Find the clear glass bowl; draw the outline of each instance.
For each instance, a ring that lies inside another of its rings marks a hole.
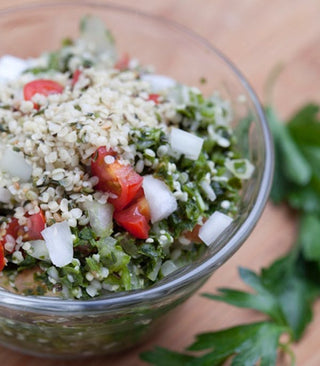
[[[104,20],[115,36],[120,54],[126,52],[138,58],[142,63],[154,65],[158,73],[168,75],[181,82],[199,87],[206,94],[218,90],[222,96],[230,100],[234,113],[234,123],[239,139],[239,148],[245,156],[249,157],[256,167],[253,178],[246,183],[243,190],[239,216],[232,225],[204,255],[194,263],[175,272],[149,289],[115,294],[86,301],[64,300],[45,297],[25,297],[0,290],[0,344],[29,354],[58,357],[76,357],[121,351],[143,340],[153,330],[164,315],[184,301],[200,287],[216,269],[220,267],[243,243],[252,230],[261,214],[267,200],[272,176],[273,160],[271,139],[263,113],[256,96],[242,75],[230,61],[205,40],[183,27],[163,19],[113,5],[73,2],[69,3],[54,3],[47,5],[34,5],[0,12],[0,55],[9,54],[21,57],[37,56],[44,51],[58,48],[63,37],[77,37],[79,20],[85,14],[95,14]],[[207,79],[205,85],[200,82],[201,78]]]

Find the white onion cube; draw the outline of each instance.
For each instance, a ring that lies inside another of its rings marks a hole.
[[[9,148],[5,148],[1,156],[0,161],[0,169],[8,173],[14,177],[19,177],[23,181],[29,181],[31,177],[32,169],[31,165],[27,163],[23,156]]]
[[[10,55],[5,55],[0,58],[0,81],[8,81],[16,79],[21,73],[29,67],[29,62],[26,60],[21,59]]]
[[[86,207],[88,212],[90,224],[94,232],[99,236],[104,237],[110,235],[112,230],[113,224],[113,213],[114,209],[112,205],[108,203],[104,204],[101,204],[96,201],[86,203]]]
[[[171,214],[177,209],[177,203],[176,199],[173,194],[164,182],[151,176],[152,175],[148,175],[144,177],[143,186],[145,197],[149,205],[150,209],[151,218],[151,222],[154,223],[166,218]]]
[[[214,191],[209,182],[203,180],[200,184],[201,187],[204,191],[209,199],[209,200],[213,202],[217,197]]]
[[[29,242],[30,247],[26,250],[29,255],[37,259],[47,261],[50,259],[48,249],[46,245],[44,240],[34,240]]]
[[[69,226],[67,222],[63,220],[63,222],[54,224],[44,229],[41,233],[45,241],[49,254],[50,259],[52,263],[58,267],[62,267],[72,262],[73,256],[73,237]]]
[[[197,160],[200,154],[202,147],[203,143],[203,139],[193,134],[183,130],[176,128],[172,128],[169,138],[169,142],[171,146],[174,151],[185,155],[186,158],[193,160]]]
[[[9,190],[3,187],[0,187],[0,202],[5,203],[9,203],[11,198],[11,194]]]
[[[199,238],[208,246],[214,243],[214,242],[227,227],[232,223],[233,219],[226,215],[218,211],[215,211],[204,224],[200,229],[199,232]]]
[[[153,74],[145,74],[141,76],[142,80],[147,82],[150,84],[152,92],[157,93],[166,90],[175,86],[177,82],[173,79],[169,77],[161,75]]]

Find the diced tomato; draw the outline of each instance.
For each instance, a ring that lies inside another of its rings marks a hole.
[[[45,216],[41,210],[39,213],[27,216],[27,222],[26,226],[21,226],[16,218],[12,218],[6,229],[6,231],[0,242],[0,246],[4,246],[6,242],[6,236],[11,235],[15,240],[18,236],[22,236],[22,241],[35,240],[39,240],[43,239],[41,232],[45,227]]]
[[[150,208],[148,202],[143,193],[143,196],[138,198],[139,199],[135,200],[135,204],[137,207],[140,213],[145,216],[146,220],[149,222],[151,219]]]
[[[24,94],[24,99],[27,100],[31,100],[34,95],[36,94],[40,94],[46,96],[57,93],[59,94],[63,92],[64,88],[62,85],[52,80],[42,79],[38,79],[25,84],[23,92]],[[39,109],[39,105],[35,104],[34,105],[34,109]]]
[[[21,227],[18,222],[18,219],[14,218],[12,218],[7,227],[5,233],[1,239],[0,244],[0,246],[4,248],[4,246],[6,243],[6,236],[9,235],[13,237],[15,239],[19,236],[19,232],[21,229]]]
[[[41,210],[39,213],[27,216],[27,225],[23,226],[19,224],[18,219],[12,218],[8,225],[4,234],[0,241],[0,272],[3,270],[5,262],[5,245],[7,241],[7,235],[9,235],[16,239],[21,235],[23,241],[34,240],[38,240],[43,239],[41,232],[45,227],[45,216]],[[14,250],[14,247],[10,252],[11,254]]]
[[[149,94],[148,99],[150,101],[154,101],[155,104],[159,104],[159,97],[161,97],[157,94]]]
[[[104,147],[99,147],[96,152],[91,162],[91,169],[92,175],[98,177],[99,181],[96,187],[99,190],[110,193],[116,196],[109,199],[109,202],[113,204],[116,211],[122,210],[125,207],[133,200],[142,185],[143,178],[137,173],[134,170],[130,165],[121,165],[116,156],[115,152],[109,151]],[[110,163],[105,162],[105,156],[114,156],[114,161]]]
[[[5,265],[4,247],[1,244],[0,246],[0,272],[2,271]]]
[[[202,243],[202,241],[199,237],[199,231],[201,227],[201,225],[197,224],[192,231],[184,232],[184,236],[188,239],[194,243],[198,243],[196,244]]]
[[[147,239],[150,228],[148,222],[150,219],[150,213],[148,204],[145,198],[146,197],[142,197],[125,209],[114,213],[114,218],[118,225],[122,227],[135,237],[139,239]]]
[[[129,61],[130,61],[128,53],[126,53],[121,56],[121,57],[116,63],[114,66],[114,68],[119,70],[122,71],[128,69],[129,65]]]
[[[76,83],[77,83],[82,72],[80,71],[82,70],[77,69],[73,74],[71,83],[72,87],[74,87]]]
[[[39,213],[28,216],[27,221],[27,226],[25,231],[23,235],[23,239],[24,241],[35,240],[42,240],[43,238],[41,234],[41,233],[45,228],[45,217],[42,211],[39,212]]]

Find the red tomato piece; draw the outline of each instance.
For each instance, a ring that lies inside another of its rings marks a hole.
[[[41,233],[45,228],[45,217],[42,211],[39,212],[39,213],[28,216],[27,221],[27,225],[24,231],[23,238],[24,241],[33,240],[43,240]]]
[[[45,96],[49,96],[51,94],[59,93],[59,94],[63,92],[64,88],[62,85],[52,80],[43,79],[39,79],[30,82],[25,85],[23,91],[25,100],[31,100],[34,95],[36,94],[40,94]],[[34,109],[39,109],[39,105],[35,104],[34,105]]]
[[[149,94],[148,100],[150,101],[154,101],[155,104],[159,104],[159,97],[161,97],[157,94]]]
[[[132,204],[124,210],[120,211],[114,213],[114,218],[118,225],[121,226],[129,232],[130,234],[139,239],[147,239],[150,228],[148,222],[150,219],[150,213],[148,204],[145,198],[141,197],[137,202]]]
[[[77,69],[73,74],[71,83],[72,87],[74,87],[76,83],[77,83],[82,72],[80,71],[82,70]]]
[[[143,191],[143,195],[135,199],[134,203],[137,207],[140,213],[145,217],[148,222],[151,220],[150,208],[148,202],[145,197]]]
[[[99,181],[96,187],[99,190],[110,193],[116,196],[109,199],[109,202],[112,203],[117,211],[121,210],[129,204],[134,198],[142,185],[143,178],[137,173],[134,170],[131,166],[120,164],[115,155],[115,152],[109,151],[104,147],[99,147],[93,157],[91,163],[91,169],[92,175],[98,177]],[[105,162],[105,156],[113,156],[114,161],[110,163]]]
[[[114,66],[114,68],[119,70],[122,71],[128,69],[129,65],[129,61],[130,61],[128,53],[126,53],[121,56],[121,57],[116,63]]]
[[[41,232],[45,227],[45,216],[41,210],[39,213],[27,216],[27,226],[21,226],[16,218],[12,218],[6,229],[6,231],[4,235],[0,241],[0,246],[4,246],[6,242],[6,236],[11,235],[16,240],[18,236],[22,236],[23,241],[34,240],[39,240],[43,239]]]
[[[0,272],[2,271],[5,265],[4,247],[1,244],[0,246]]]
[[[19,235],[19,231],[21,230],[21,227],[18,222],[18,219],[14,218],[12,218],[7,227],[5,233],[1,239],[0,243],[0,247],[3,247],[4,249],[4,246],[6,243],[7,242],[6,237],[8,235],[12,236],[15,240]]]

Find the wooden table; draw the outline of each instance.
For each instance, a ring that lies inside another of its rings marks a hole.
[[[301,104],[309,100],[319,100],[320,50],[320,24],[319,20],[320,4],[319,0],[240,0],[135,0],[134,5],[139,9],[161,15],[184,24],[208,39],[232,59],[245,74],[261,98],[263,98],[263,86],[272,68],[279,63],[283,63],[285,67],[275,88],[275,102],[282,116],[286,116]],[[138,356],[140,352],[158,345],[180,350],[190,344],[194,335],[199,332],[212,330],[258,319],[258,315],[254,312],[238,309],[202,298],[197,294],[184,304],[173,322],[164,324],[158,335],[142,346],[120,356],[78,361],[64,361],[44,360],[18,354],[0,347],[0,366],[64,366],[100,366],[105,365],[124,366],[143,365]],[[243,266],[258,270],[286,252],[295,237],[295,221],[284,207],[275,207],[269,204],[253,233],[236,255],[213,276],[199,292],[214,292],[217,287],[226,286],[243,287],[237,276],[237,266]],[[319,338],[317,331],[320,326],[320,302],[315,307],[315,318],[302,341],[295,348],[298,366],[320,366]],[[27,3],[27,0],[0,0],[0,8]],[[118,4],[132,6],[131,0],[119,0]],[[286,364],[283,359],[278,365]]]

